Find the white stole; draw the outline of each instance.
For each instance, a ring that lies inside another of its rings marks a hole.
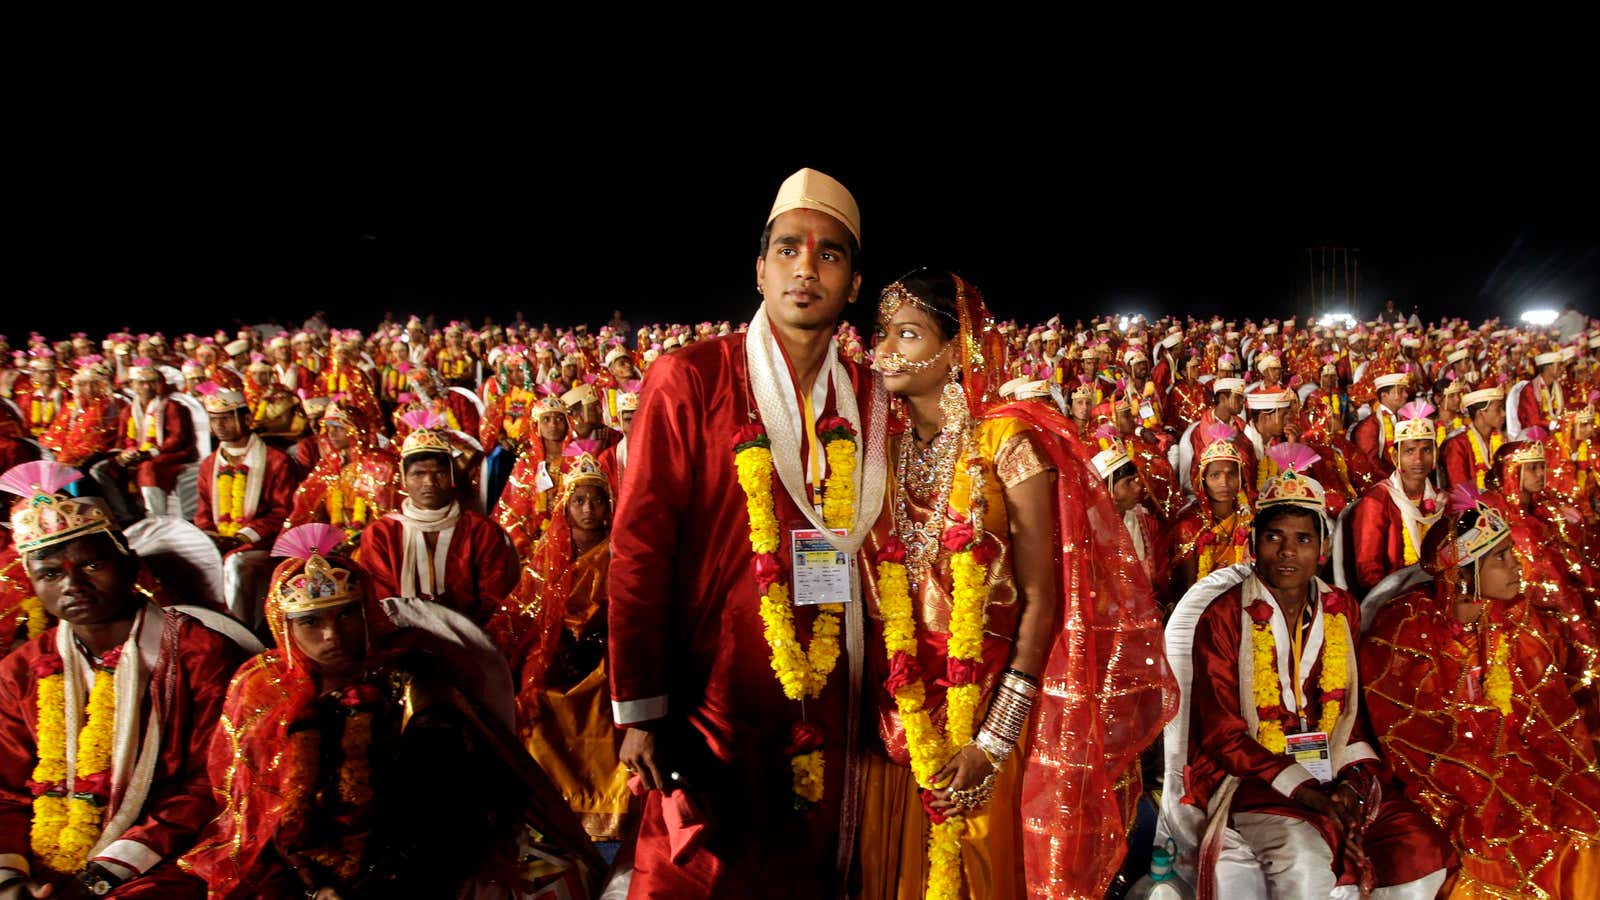
[[[437,597],[444,593],[446,566],[453,533],[461,514],[459,504],[454,501],[447,507],[436,510],[422,510],[408,498],[403,500],[401,512],[389,514],[401,522],[403,526],[400,590],[403,597]],[[428,552],[426,534],[438,534],[433,553]]]
[[[211,485],[213,514],[215,520],[217,511],[230,508],[224,504],[231,503],[231,499],[219,495],[220,472],[237,458],[239,464],[246,467],[246,490],[240,518],[241,523],[255,517],[264,483],[267,446],[258,435],[251,433],[242,457],[234,457],[225,446],[219,446],[214,453],[213,472]]]

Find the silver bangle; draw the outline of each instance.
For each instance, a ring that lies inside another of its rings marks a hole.
[[[997,768],[1007,760],[1015,748],[1015,744],[1003,740],[984,727],[978,732],[973,741],[994,763]]]

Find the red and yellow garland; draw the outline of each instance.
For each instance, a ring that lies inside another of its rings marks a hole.
[[[245,498],[248,481],[248,470],[244,466],[226,465],[216,479],[216,496],[212,499],[216,511],[215,522],[217,533],[225,537],[233,537],[243,527]]]
[[[38,682],[36,702],[37,720],[37,762],[29,784],[34,800],[30,843],[36,857],[54,872],[67,874],[81,871],[101,834],[104,810],[109,798],[113,740],[116,716],[114,678],[121,652],[120,647],[107,654],[94,665],[94,679],[85,710],[85,720],[78,737],[74,792],[67,795],[64,661],[55,651],[37,658],[32,666]]]
[[[1235,512],[1222,520],[1207,527],[1198,534],[1192,546],[1197,556],[1197,579],[1204,579],[1218,567],[1251,561],[1249,546],[1251,531],[1252,512],[1242,497],[1238,500]]]
[[[926,689],[918,657],[917,624],[910,596],[905,547],[897,537],[887,539],[877,558],[879,600],[890,672],[884,687],[894,698],[905,731],[913,775],[921,790],[931,823],[928,844],[929,872],[925,898],[937,900],[961,896],[960,845],[967,821],[958,813],[937,813],[927,806],[930,792],[943,786],[933,782],[938,773],[975,736],[981,688],[977,681],[980,668],[988,598],[987,567],[997,552],[993,544],[984,542],[982,476],[979,462],[974,458],[967,463],[968,514],[965,519],[945,528],[940,543],[948,553],[953,590],[946,667],[946,728],[941,736],[926,709]],[[952,488],[952,501],[961,493]]]
[[[1282,688],[1278,673],[1277,652],[1272,628],[1273,606],[1260,598],[1246,609],[1252,620],[1253,693],[1259,721],[1256,740],[1273,754],[1286,751],[1286,724],[1294,718],[1283,705]],[[1349,686],[1348,662],[1350,650],[1349,613],[1341,603],[1329,597],[1324,599],[1322,618],[1324,630],[1324,644],[1319,684],[1322,707],[1317,729],[1331,736],[1341,713]],[[1298,673],[1291,673],[1291,677],[1298,678]]]
[[[797,639],[784,564],[779,554],[780,540],[773,488],[774,469],[769,440],[762,425],[753,423],[735,433],[733,451],[738,480],[746,498],[751,549],[756,556],[755,570],[765,637],[771,651],[771,664],[787,698],[798,701],[819,697],[839,658],[842,603],[819,606],[808,647]],[[830,529],[850,531],[855,519],[854,475],[856,445],[854,429],[845,419],[836,416],[823,419],[817,425],[829,467],[822,500],[824,524]],[[792,786],[798,807],[818,803],[824,794],[823,736],[819,729],[802,720],[795,723],[787,750],[791,760]]]

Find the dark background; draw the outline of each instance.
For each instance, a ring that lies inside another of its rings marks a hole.
[[[1570,302],[1600,314],[1600,216],[1590,141],[1543,125],[1485,130],[1480,122],[1435,122],[1406,108],[1352,120],[1354,128],[1302,127],[1298,110],[1157,110],[1133,103],[1016,118],[899,112],[861,116],[859,128],[819,128],[816,109],[784,110],[782,115],[686,115],[667,107],[640,113],[603,99],[447,108],[380,104],[358,94],[314,105],[182,104],[154,111],[107,101],[109,120],[68,126],[69,140],[32,133],[11,258],[17,286],[1,327],[15,339],[28,331],[199,330],[270,320],[293,325],[320,308],[335,326],[369,329],[386,313],[457,318],[601,323],[618,307],[634,323],[749,317],[755,301],[753,267],[759,233],[778,183],[801,164],[829,171],[854,190],[864,214],[865,297],[914,265],[953,267],[983,289],[996,315],[1029,321],[1110,313],[1277,316],[1310,310],[1307,248],[1330,245],[1360,250],[1358,313],[1367,318],[1390,296],[1429,319],[1458,314],[1477,319]]]

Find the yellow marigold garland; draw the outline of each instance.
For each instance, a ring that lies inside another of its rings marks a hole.
[[[1252,693],[1258,716],[1257,741],[1270,752],[1283,753],[1286,749],[1286,735],[1283,725],[1282,689],[1278,674],[1276,645],[1271,625],[1271,607],[1259,599],[1246,611],[1251,615],[1253,680]],[[1325,603],[1322,616],[1324,631],[1324,645],[1321,674],[1318,683],[1321,694],[1322,707],[1318,730],[1331,735],[1341,714],[1349,686],[1350,635],[1347,617],[1343,610],[1330,609]]]
[[[940,735],[925,707],[926,690],[917,661],[916,621],[910,593],[904,546],[894,538],[880,551],[877,565],[880,612],[884,620],[885,647],[892,671],[888,684],[904,727],[913,776],[922,790],[936,790],[935,777],[956,753],[970,742],[977,728],[976,715],[982,692],[975,680],[952,685],[946,691],[946,728]],[[972,525],[959,549],[949,554],[953,598],[946,658],[970,663],[974,672],[981,659],[988,595],[986,566],[974,556],[984,537],[981,470],[974,460],[967,465],[967,490],[961,494],[969,506],[968,522],[946,530],[946,547],[959,541],[956,529]],[[961,895],[962,879],[960,848],[967,820],[956,812],[930,823],[927,854],[929,868],[925,896],[929,900],[953,900]]]
[[[342,492],[336,484],[329,487],[325,497],[325,506],[329,519],[329,523],[336,526],[341,526],[345,524],[345,515]]]
[[[86,788],[97,782],[104,784],[109,777],[115,721],[114,667],[97,665],[85,712],[85,721],[79,734],[75,771],[77,792],[66,795],[65,680],[59,669],[59,656],[45,664],[51,671],[39,680],[37,691],[37,761],[31,780],[36,784],[30,842],[35,854],[47,867],[62,874],[80,871],[101,834],[105,797]]]
[[[1343,614],[1330,614],[1325,612],[1323,616],[1325,641],[1319,685],[1322,695],[1322,710],[1319,720],[1319,730],[1331,736],[1342,711],[1342,702],[1349,683],[1348,663],[1350,650],[1348,621]]]
[[[37,638],[48,626],[48,616],[40,600],[35,596],[29,596],[21,603],[20,608],[26,617],[26,633],[29,640]]]
[[[1480,491],[1485,489],[1485,476],[1489,468],[1489,464],[1481,447],[1478,440],[1472,440],[1473,436],[1469,436],[1468,440],[1472,450],[1474,461],[1474,468],[1476,485]],[[1488,456],[1492,458],[1498,451],[1505,441],[1499,433],[1491,434]]]
[[[1410,529],[1402,526],[1401,530],[1403,543],[1403,564],[1407,566],[1417,564],[1420,558],[1418,551],[1412,538]]]
[[[1511,702],[1512,688],[1508,665],[1509,655],[1509,640],[1504,636],[1499,636],[1492,651],[1489,669],[1485,679],[1485,693],[1492,704],[1504,715],[1510,715],[1512,711]]]
[[[216,496],[213,500],[216,509],[215,522],[217,533],[226,537],[232,537],[241,529],[244,516],[245,497],[248,484],[248,478],[245,469],[229,466],[218,476],[216,482]]]
[[[854,488],[853,479],[856,465],[854,440],[835,439],[827,442],[825,451],[829,472],[824,485],[823,514],[825,524],[832,529],[850,530],[854,523]]]
[[[1285,733],[1276,712],[1282,705],[1281,685],[1278,678],[1275,642],[1269,621],[1252,623],[1253,696],[1258,712],[1257,742],[1272,753],[1283,753],[1286,749]]]
[[[769,440],[760,425],[750,425],[735,435],[734,458],[737,479],[746,499],[751,551],[755,554],[763,633],[771,652],[771,665],[787,699],[801,701],[820,696],[839,658],[843,604],[823,604],[816,611],[809,645],[800,644],[795,628],[793,608],[780,557],[780,532],[775,512],[774,469]],[[833,417],[818,423],[830,472],[824,482],[823,507],[824,524],[831,529],[851,529],[855,518],[853,478],[856,466],[854,431],[844,419]],[[796,722],[796,733],[806,735],[791,747],[792,790],[800,807],[817,803],[823,797],[825,764],[820,735]]]

